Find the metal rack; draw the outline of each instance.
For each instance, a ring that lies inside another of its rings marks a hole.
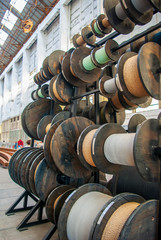
[[[19,230],[23,230],[27,228],[28,227],[43,223],[48,222],[48,219],[42,219],[42,215],[44,204],[45,203],[40,200],[39,200],[32,194],[26,191],[25,191],[8,210],[5,215],[10,215],[20,211],[30,210],[30,211],[23,220],[18,226],[17,229]],[[99,98],[100,92],[98,88],[98,82],[96,82],[93,90],[85,92],[82,94],[78,95],[78,88],[74,86],[74,95],[71,99],[71,114],[72,116],[76,116],[77,106],[77,100],[78,100],[84,97],[87,97],[92,94],[94,95],[95,117],[95,123],[98,124],[100,123],[99,110]],[[160,22],[154,26],[149,28],[145,31],[135,36],[120,44],[117,48],[118,49],[113,49],[113,51],[120,49],[146,35],[161,27],[161,22]],[[159,214],[158,235],[158,239],[161,239],[161,173],[160,176],[160,196],[158,200],[159,200]],[[112,32],[114,33],[110,34],[106,37],[100,41],[96,43],[96,46],[100,46],[104,44],[107,40],[112,39],[120,35],[118,32]],[[44,235],[43,240],[49,240],[53,235],[56,231],[57,229],[56,225],[53,225],[49,230],[45,236]],[[38,220],[34,222],[28,223],[29,219],[34,215],[37,210],[38,210]],[[35,206],[27,206],[29,196],[36,202]],[[98,171],[93,173],[94,177],[94,181],[99,184],[99,173]],[[155,150],[155,154],[159,156],[161,159],[161,147],[160,147]],[[22,208],[15,208],[22,199],[24,200]],[[53,114],[54,110],[54,101],[51,106],[51,109],[50,114]],[[34,139],[31,139],[31,147],[35,146],[34,145]],[[160,163],[160,170],[161,168],[161,161]],[[90,45],[92,46],[90,47],[96,47],[94,46]],[[161,72],[161,68],[159,71]]]

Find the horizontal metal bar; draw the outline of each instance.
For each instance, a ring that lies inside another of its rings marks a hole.
[[[76,100],[82,98],[86,96],[88,96],[92,94],[98,93],[101,91],[99,89],[95,89],[95,90],[90,91],[78,96],[73,97],[72,96],[71,101]]]
[[[151,27],[141,33],[137,35],[136,35],[130,39],[122,43],[117,47],[113,49],[112,48],[112,52],[116,51],[135,41],[144,36],[156,30],[160,27],[161,27],[161,22],[160,22],[154,26]]]

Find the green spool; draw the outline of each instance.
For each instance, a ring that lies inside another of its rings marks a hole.
[[[94,25],[94,30],[95,30],[97,34],[102,35],[102,33],[98,28],[96,22]]]
[[[93,63],[90,55],[86,57],[85,57],[82,62],[83,67],[88,71],[90,71],[96,68],[96,67]]]
[[[110,61],[111,60],[106,53],[105,49],[103,46],[102,48],[96,51],[95,53],[95,57],[96,61],[100,64],[104,64]]]
[[[41,89],[38,90],[38,95],[40,98],[44,98],[44,97],[41,92]]]

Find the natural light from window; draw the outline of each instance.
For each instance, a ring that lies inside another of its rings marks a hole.
[[[12,13],[8,10],[7,10],[2,20],[2,24],[5,25],[10,31],[12,29],[17,19],[17,17]]]
[[[4,45],[3,44],[8,36],[7,32],[6,34],[1,28],[0,30],[0,45]]]
[[[21,13],[25,6],[28,1],[29,0],[11,0],[10,4],[13,6],[15,7],[13,8],[15,8]]]

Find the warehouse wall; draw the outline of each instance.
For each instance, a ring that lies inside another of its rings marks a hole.
[[[31,96],[32,91],[38,87],[34,84],[33,77],[41,68],[43,60],[47,56],[53,51],[57,49],[61,49],[65,51],[72,47],[72,38],[74,34],[79,33],[82,28],[88,24],[101,13],[103,13],[103,1],[97,0],[72,0],[74,1],[66,0],[60,0],[58,4],[52,10],[38,27],[37,29],[26,43],[1,75],[0,78],[0,123],[6,122],[15,117],[20,117],[21,114],[25,106],[32,101]],[[148,27],[160,21],[157,14],[156,14],[151,22],[144,27],[136,27],[134,31],[131,34],[115,38],[120,43],[137,33]],[[2,139],[6,138],[8,141],[15,142],[15,137],[4,130],[2,124]]]

